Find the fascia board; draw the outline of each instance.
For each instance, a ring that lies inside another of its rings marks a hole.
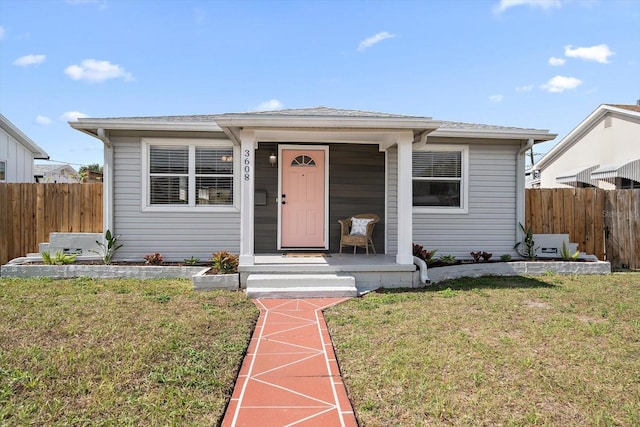
[[[538,131],[526,130],[519,131],[515,130],[502,130],[492,129],[488,130],[474,129],[439,129],[429,134],[429,137],[464,137],[471,138],[494,139],[534,139],[534,143],[538,143],[552,140],[557,137],[557,134],[552,134],[545,130]]]
[[[152,130],[175,131],[212,131],[221,132],[224,130],[215,123],[184,123],[174,122],[170,123],[164,122],[142,122],[128,121],[124,122],[92,120],[77,120],[68,124],[73,128],[82,131],[89,131],[101,128],[108,130]]]

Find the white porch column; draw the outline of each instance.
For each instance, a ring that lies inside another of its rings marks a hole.
[[[413,264],[412,235],[413,235],[412,212],[413,208],[412,203],[412,147],[413,137],[411,133],[407,133],[398,137],[397,142],[397,150],[398,172],[397,183],[398,187],[397,192],[397,218],[398,222],[397,226],[398,234],[397,239],[398,249],[395,261],[399,264]]]
[[[240,202],[240,252],[239,261],[240,265],[254,265],[254,196],[255,158],[256,140],[254,131],[240,131],[241,148],[240,159],[240,191],[241,195]]]

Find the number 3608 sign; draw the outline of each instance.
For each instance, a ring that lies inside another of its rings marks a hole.
[[[244,174],[244,178],[245,182],[250,180],[251,166],[251,154],[249,150],[245,150],[243,154],[243,162]]]

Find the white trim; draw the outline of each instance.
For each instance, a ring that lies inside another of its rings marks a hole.
[[[239,132],[240,154],[237,158],[240,164],[239,174],[243,177],[240,180],[240,249],[239,264],[245,266],[254,264],[255,260],[255,173],[256,166],[255,163],[255,153],[258,146],[254,131],[244,130]]]
[[[397,245],[396,262],[399,264],[413,264],[413,254],[412,250],[413,232],[412,191],[412,138],[402,137],[397,138],[397,187]]]
[[[555,139],[557,134],[550,134],[548,130],[528,129],[513,129],[509,128],[503,129],[481,129],[472,127],[470,128],[451,128],[441,127],[429,134],[429,138],[436,137],[474,138],[489,139],[533,139],[536,143],[548,141]]]
[[[426,151],[461,151],[462,169],[461,167],[462,176],[460,181],[461,185],[461,207],[440,207],[434,206],[430,207],[420,206],[413,206],[413,213],[443,214],[468,214],[469,208],[469,145],[455,144],[426,144],[426,145],[414,148],[411,152]],[[413,175],[411,184],[413,185]]]
[[[183,138],[146,138],[141,138],[141,211],[146,212],[187,212],[191,213],[200,212],[238,212],[239,208],[240,160],[240,148],[229,140],[225,139]],[[149,151],[151,145],[182,146],[188,147],[189,155],[189,173],[188,177],[189,205],[150,205],[149,176]],[[233,205],[195,205],[195,151],[196,147],[218,147],[233,148]]]
[[[278,191],[277,202],[278,206],[277,213],[277,250],[283,250],[288,248],[282,246],[282,204],[280,199],[282,192],[282,150],[298,150],[321,151],[325,151],[324,172],[324,222],[324,249],[329,250],[329,145],[296,145],[278,144]],[[295,247],[295,249],[304,249],[306,248]]]
[[[384,235],[385,255],[388,254],[388,223],[389,213],[388,198],[389,194],[388,189],[388,150],[386,149],[382,152],[384,152],[384,210],[385,214],[384,219]]]

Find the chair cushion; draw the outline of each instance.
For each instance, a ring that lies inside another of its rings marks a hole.
[[[362,236],[366,235],[367,229],[367,224],[374,220],[370,218],[357,218],[353,217],[352,220],[352,224],[350,234],[353,235],[362,235]]]

